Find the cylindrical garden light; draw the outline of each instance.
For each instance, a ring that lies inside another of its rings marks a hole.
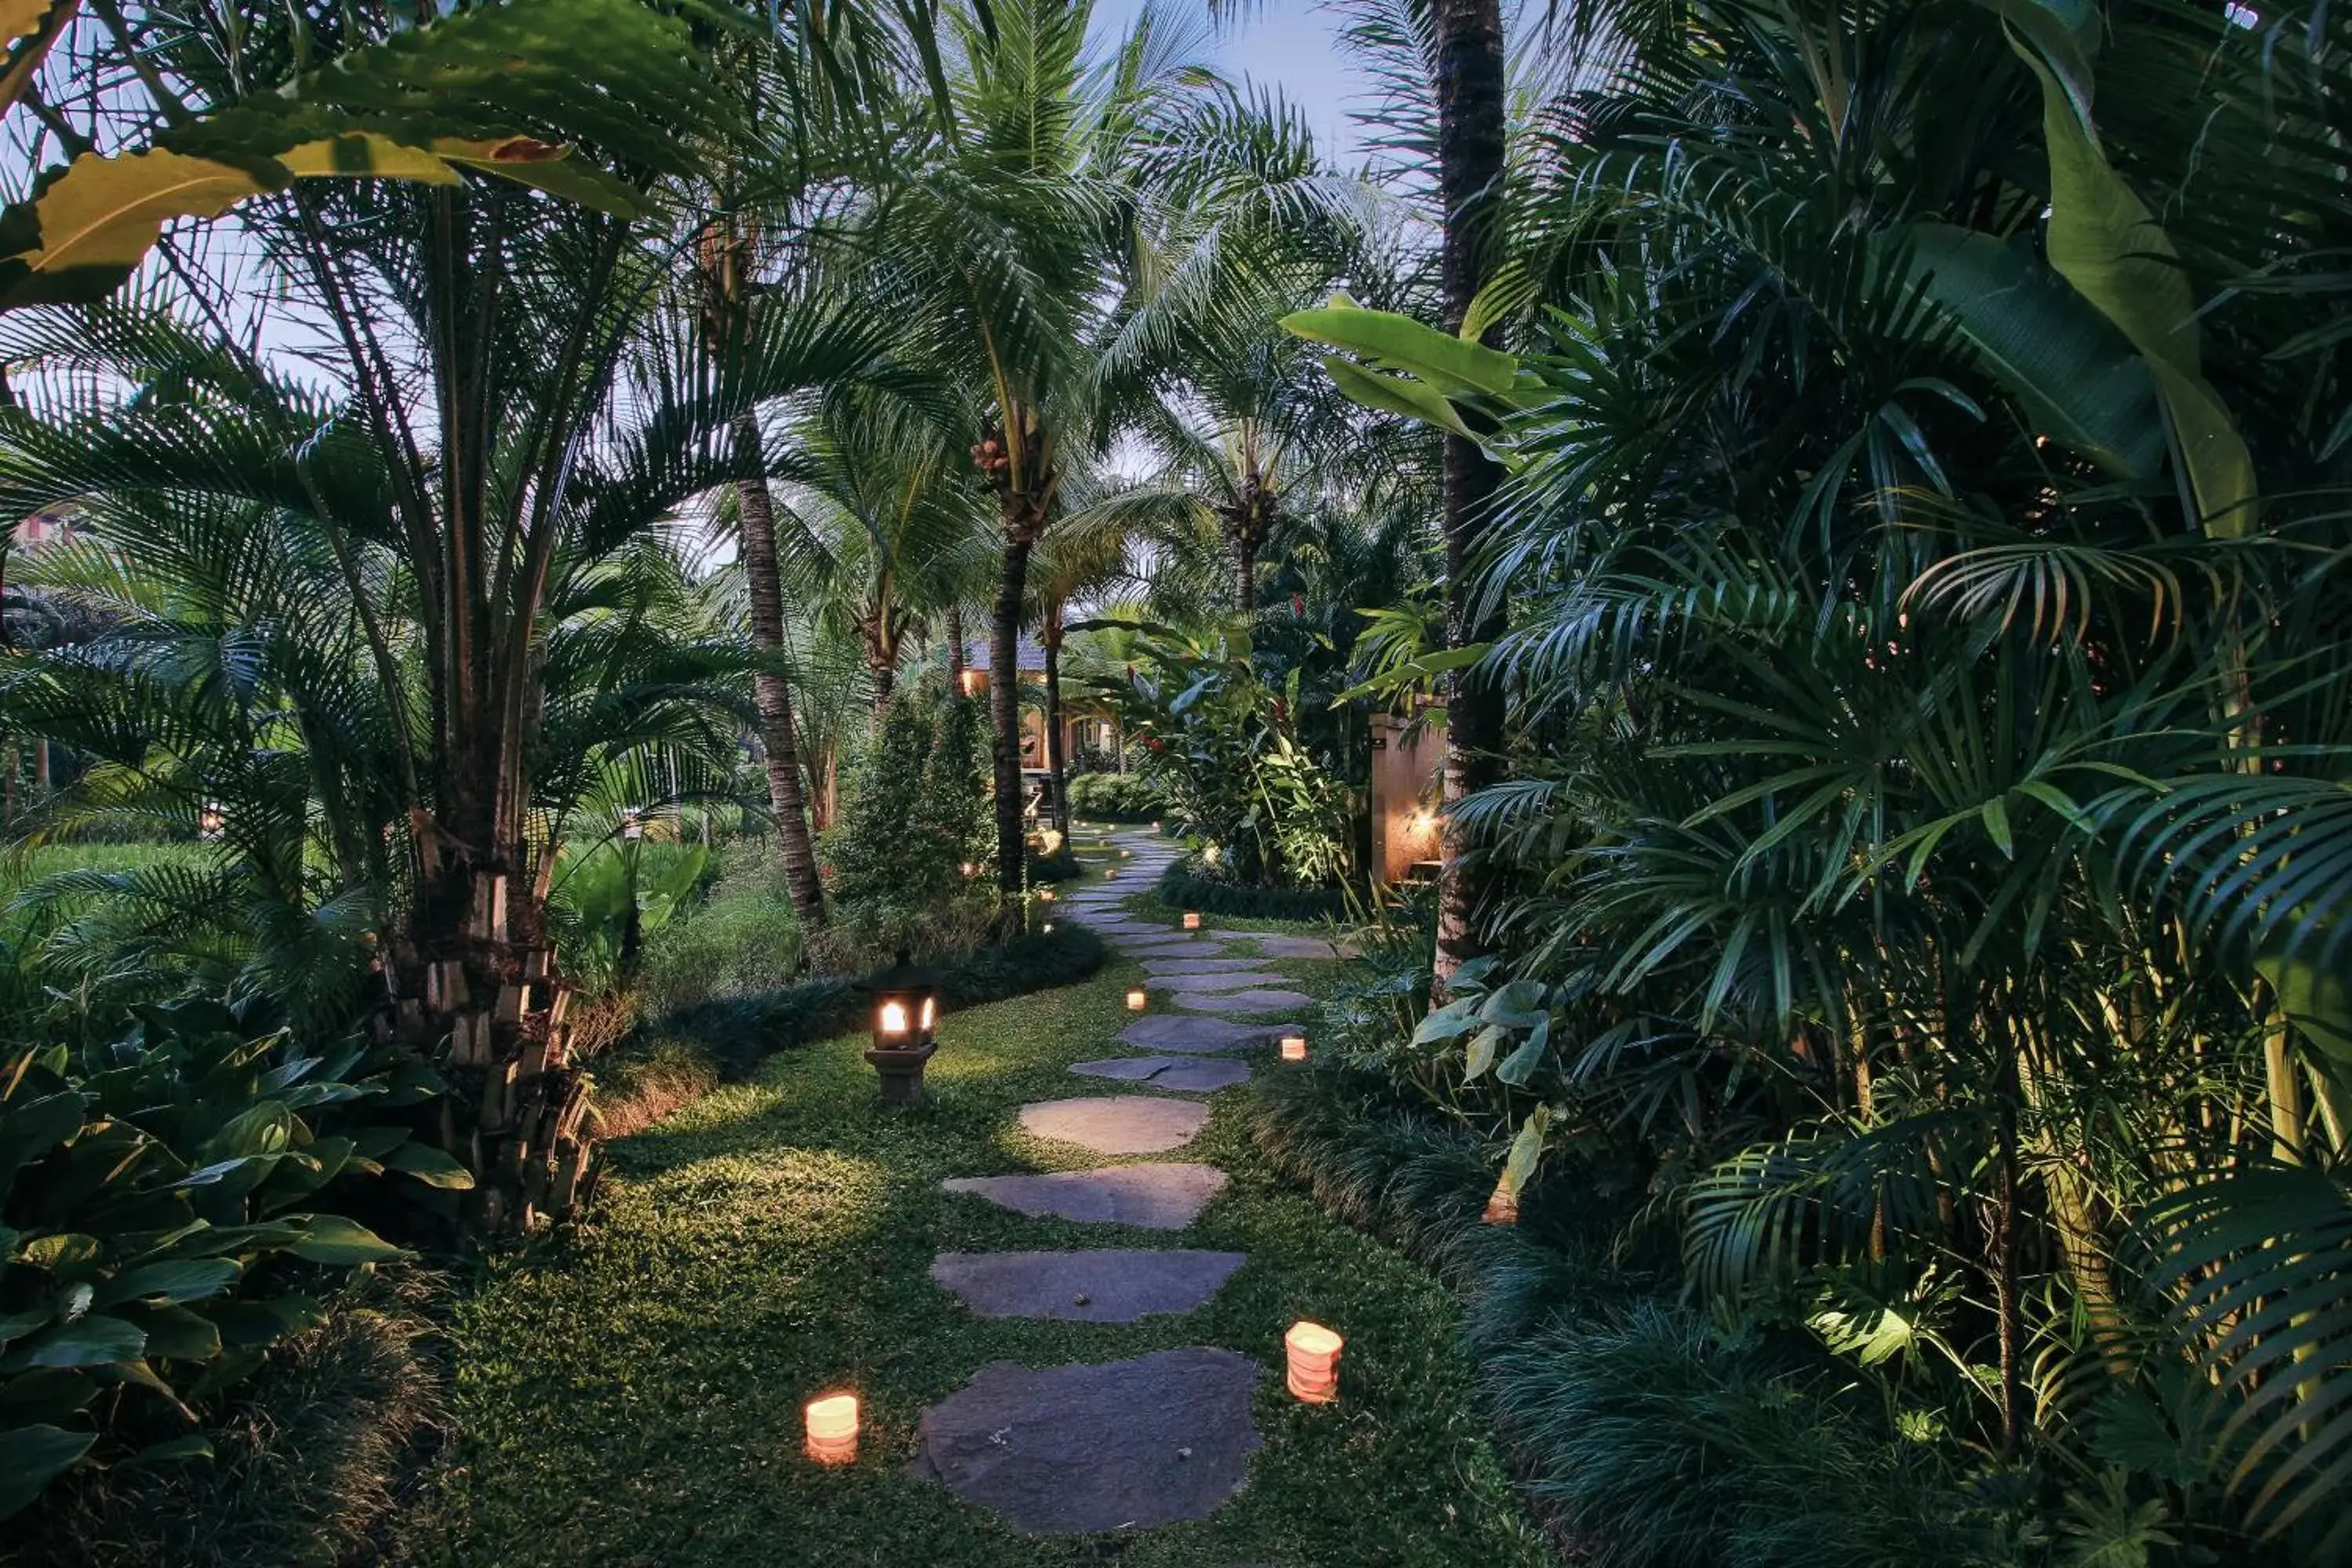
[[[872,1033],[875,1045],[865,1054],[880,1077],[882,1099],[885,1104],[913,1107],[927,1103],[923,1079],[925,1067],[935,1051],[940,978],[934,972],[911,964],[908,952],[901,948],[895,964],[866,983],[873,1000]]]

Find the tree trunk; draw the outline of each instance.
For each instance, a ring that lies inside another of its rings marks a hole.
[[[1045,721],[1052,818],[1055,827],[1066,837],[1069,831],[1069,817],[1066,806],[1067,767],[1062,729],[1058,679],[1060,637],[1058,606],[1048,610],[1043,642],[1045,665]]]
[[[1235,541],[1234,592],[1237,608],[1245,615],[1255,610],[1255,540],[1244,536]]]
[[[1008,529],[992,630],[991,700],[996,742],[993,759],[998,883],[1016,918],[1024,879],[1025,843],[1023,823],[1018,670],[1018,638],[1028,562],[1034,546],[1026,531]]]
[[[824,926],[826,917],[801,772],[788,684],[780,673],[763,668],[753,675],[754,693],[772,807],[776,819],[789,896],[802,926],[813,931]],[[783,647],[780,581],[775,548],[773,512],[756,418],[749,414],[739,416],[732,426],[740,479],[737,485],[740,542],[750,598],[750,628],[754,649],[771,659]]]
[[[1444,209],[1441,272],[1445,327],[1457,331],[1489,272],[1504,168],[1506,117],[1503,31],[1498,0],[1433,0],[1431,20],[1437,47],[1439,184]],[[1441,999],[1453,972],[1482,949],[1476,921],[1484,879],[1469,863],[1470,846],[1455,815],[1461,801],[1499,777],[1502,696],[1470,668],[1448,678],[1448,747],[1444,792],[1446,815],[1433,978]],[[1479,618],[1473,600],[1471,571],[1499,482],[1499,470],[1473,442],[1451,435],[1444,437],[1443,516],[1446,562],[1447,645],[1452,648],[1491,639],[1500,628],[1493,616]]]
[[[950,684],[961,696],[962,676],[966,667],[964,631],[961,604],[951,604],[946,612],[945,632],[948,647],[948,667]]]
[[[873,735],[878,736],[895,689],[895,663],[885,661],[877,656],[869,655],[869,670],[872,685],[871,721]]]

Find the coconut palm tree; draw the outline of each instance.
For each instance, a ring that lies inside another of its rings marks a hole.
[[[907,637],[923,620],[940,620],[961,605],[991,522],[984,497],[965,456],[954,450],[954,437],[932,410],[915,408],[894,397],[850,393],[823,399],[784,437],[802,477],[778,489],[786,532],[780,542],[789,579],[811,600],[839,618],[862,647],[870,681],[873,723],[878,727],[894,689]]]
[[[1100,54],[1088,46],[1091,5],[1022,0],[1013,4],[950,7],[942,95],[907,114],[909,133],[891,169],[869,184],[868,220],[849,239],[872,290],[930,350],[950,377],[977,389],[979,415],[969,448],[982,482],[992,498],[1002,551],[991,622],[999,889],[1009,897],[1021,888],[1024,854],[1019,765],[1018,641],[1031,556],[1060,511],[1065,469],[1116,427],[1092,374],[1108,317],[1171,226],[1162,218],[1151,149],[1164,149],[1180,110],[1215,90],[1215,79],[1193,54],[1203,34],[1148,7],[1127,34]]]

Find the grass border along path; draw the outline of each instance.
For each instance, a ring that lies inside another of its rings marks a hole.
[[[492,1262],[454,1316],[457,1441],[431,1497],[407,1521],[410,1561],[474,1564],[854,1564],[926,1568],[1118,1562],[1137,1568],[1541,1563],[1549,1561],[1478,1416],[1454,1300],[1431,1277],[1388,1247],[1327,1217],[1255,1149],[1245,1087],[1215,1096],[1209,1129],[1170,1158],[1213,1163],[1233,1179],[1192,1230],[1174,1234],[1031,1219],[938,1188],[944,1177],[1076,1168],[1101,1162],[1019,1131],[1018,1106],[1077,1092],[1070,1062],[1115,1054],[1136,964],[1120,961],[1087,984],[950,1015],[929,1073],[936,1104],[915,1114],[883,1113],[856,1036],[788,1053],[613,1148],[598,1211],[566,1241]],[[1129,1534],[1028,1538],[911,1471],[919,1414],[993,1360],[1033,1365],[1105,1361],[1188,1344],[1226,1346],[1265,1364],[1254,1411],[1264,1439],[1244,1489],[1210,1520]],[[1195,1247],[1246,1252],[1250,1260],[1204,1308],[1125,1325],[974,1317],[928,1276],[938,1252],[1099,1247]],[[1331,1323],[1349,1338],[1341,1403],[1302,1407],[1283,1394],[1280,1336],[1300,1316]],[[803,1402],[845,1386],[862,1394],[866,1429],[856,1466],[822,1470],[799,1456]],[[1280,1071],[1270,1050],[1250,1053],[1254,1071]]]

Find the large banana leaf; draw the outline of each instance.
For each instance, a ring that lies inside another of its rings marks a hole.
[[[2027,244],[1931,221],[1916,226],[1909,237],[1912,270],[1928,294],[1951,312],[1988,368],[2025,401],[2053,438],[2120,477],[2143,479],[2159,472],[2165,450],[2157,381],[2126,338],[2062,277],[2040,261]]]
[[[2053,266],[2118,328],[2144,357],[2158,385],[2194,510],[2206,531],[2223,537],[2242,536],[2251,529],[2257,490],[2252,458],[2226,406],[2203,376],[2194,297],[2172,239],[2105,156],[2084,115],[2087,66],[2079,56],[2051,54],[2052,33],[2027,28],[2032,42],[2016,45],[2041,84],[2052,189],[2046,243]]]

